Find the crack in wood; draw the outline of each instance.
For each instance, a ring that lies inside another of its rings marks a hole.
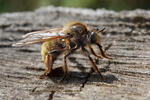
[[[136,72],[126,71],[117,70],[113,71],[110,72],[114,73],[118,73],[117,74],[131,76],[144,78],[145,77],[149,78],[150,77],[150,73],[146,73]]]
[[[9,42],[7,41],[11,42],[15,40],[17,40],[13,37],[12,36],[5,38],[1,38],[0,41],[5,42]]]
[[[82,90],[87,82],[88,82],[88,80],[93,72],[95,71],[91,68],[90,72],[89,72],[85,78],[85,81],[81,84],[80,89],[81,92]]]
[[[36,92],[34,91],[38,88],[36,87],[32,89],[32,92]]]
[[[0,48],[11,48],[12,47],[11,44],[0,44]]]
[[[51,91],[50,95],[49,93],[49,98],[46,100],[53,100],[53,97],[56,91]]]

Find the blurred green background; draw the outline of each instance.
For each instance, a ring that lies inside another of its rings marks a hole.
[[[139,8],[144,9],[150,9],[150,0],[0,0],[0,13],[7,12],[24,11],[28,11],[33,10],[42,6],[46,6],[51,5],[57,6],[72,7],[89,8],[94,8],[92,9],[100,8],[104,8],[113,10],[117,11],[124,10],[131,10]]]

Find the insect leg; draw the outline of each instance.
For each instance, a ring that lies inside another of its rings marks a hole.
[[[82,46],[82,50],[84,54],[88,57],[92,65],[92,67],[96,73],[97,72],[99,74],[101,79],[104,80],[104,78],[101,73],[98,69],[98,68],[91,57],[90,56],[90,55],[87,49],[83,47]]]
[[[92,54],[100,59],[104,58],[103,57],[99,55],[97,55],[89,43],[88,46]]]
[[[64,74],[64,75],[62,79],[57,82],[60,83],[66,78],[68,70],[67,63],[67,58],[71,53],[70,49],[69,51],[64,53],[64,60],[63,58],[64,62],[63,68]]]
[[[60,52],[56,50],[52,50],[49,54],[46,55],[45,61],[46,69],[43,74],[38,77],[39,79],[45,76],[46,76],[51,73],[54,62],[58,56],[59,56]]]
[[[46,54],[45,65],[46,63],[46,68],[43,74],[37,77],[39,78],[39,79],[47,75],[51,72],[54,60],[53,61],[53,56],[48,54],[47,56]]]
[[[107,56],[105,52],[102,48],[102,46],[98,43],[95,44],[99,47],[100,53],[101,51],[102,56],[108,59],[112,60],[112,58]]]

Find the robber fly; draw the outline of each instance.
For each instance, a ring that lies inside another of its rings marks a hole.
[[[85,48],[88,47],[93,55],[101,59],[104,58],[111,59],[113,59],[107,56],[102,48],[100,36],[100,33],[104,30],[94,29],[89,30],[87,26],[82,23],[78,22],[69,22],[62,28],[48,29],[48,30],[32,32],[22,36],[24,38],[12,46],[24,46],[32,44],[34,44],[42,42],[41,52],[42,58],[44,61],[46,65],[46,68],[44,72],[39,78],[41,78],[50,74],[51,73],[54,62],[60,54],[64,53],[63,60],[64,64],[63,67],[64,75],[62,79],[63,81],[68,71],[67,64],[67,57],[69,57],[72,53],[78,49],[80,49],[85,56],[87,56],[90,61],[92,65],[93,70],[99,73],[101,79],[103,79],[103,77],[98,69],[98,68],[95,63],[91,57],[89,51]],[[98,46],[101,53],[101,55],[97,55],[91,45],[94,44]]]

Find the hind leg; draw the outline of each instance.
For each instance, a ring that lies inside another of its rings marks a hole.
[[[43,74],[37,77],[40,78],[38,79],[45,77],[43,76],[47,76],[51,71],[53,66],[54,60],[54,56],[50,54],[46,55],[45,63],[46,67],[46,68]]]
[[[51,73],[54,62],[60,54],[60,51],[58,50],[52,50],[51,52],[47,54],[44,58],[46,59],[44,59],[46,67],[46,68],[43,74],[38,77],[39,79],[50,74]]]

